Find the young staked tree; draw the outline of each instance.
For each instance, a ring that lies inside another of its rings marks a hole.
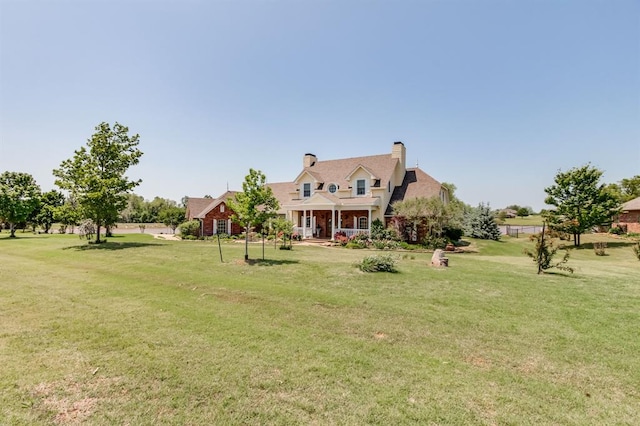
[[[573,268],[565,265],[568,261],[569,257],[569,251],[565,249],[565,253],[560,261],[556,263],[553,263],[553,258],[559,249],[554,244],[553,240],[545,228],[546,228],[546,222],[544,222],[541,233],[530,235],[530,240],[534,242],[534,246],[533,250],[525,249],[524,252],[538,265],[538,274],[543,274],[547,269],[555,268],[573,273],[574,272]]]
[[[246,177],[242,185],[243,191],[236,194],[234,199],[228,199],[228,206],[233,211],[232,220],[241,225],[245,230],[245,261],[249,259],[248,250],[249,235],[252,229],[257,226],[263,224],[270,218],[275,217],[277,211],[279,207],[278,201],[274,196],[270,187],[266,186],[266,176],[259,170],[250,169],[249,173]]]
[[[141,180],[134,181],[129,179],[125,174],[130,167],[138,163],[142,153],[137,147],[139,143],[139,135],[129,136],[127,127],[116,122],[112,129],[108,123],[103,122],[95,128],[96,131],[88,141],[87,146],[76,150],[73,158],[63,161],[58,169],[53,170],[56,185],[65,190],[75,197],[85,217],[93,220],[96,226],[96,243],[100,242],[100,227],[113,224],[117,221],[119,212],[127,205],[127,193],[140,184]]]
[[[31,215],[38,206],[41,193],[39,187],[34,179],[30,174],[18,172],[11,172],[5,171],[0,176],[0,222],[5,221],[9,223],[10,227],[10,237],[15,237],[15,227],[17,223],[24,222]]]
[[[588,164],[584,166],[573,168],[566,172],[558,172],[554,179],[555,184],[545,189],[547,196],[544,203],[556,207],[547,211],[548,219],[553,229],[573,234],[574,246],[580,246],[580,235],[595,226],[610,224],[614,216],[618,213],[620,205],[618,200],[604,184],[598,184],[603,172]]]

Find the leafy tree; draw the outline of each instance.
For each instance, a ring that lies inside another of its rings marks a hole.
[[[52,190],[42,194],[40,201],[40,207],[35,219],[37,224],[43,227],[45,233],[48,233],[53,223],[56,219],[56,213],[58,208],[64,204],[64,195],[56,190]]]
[[[438,238],[442,237],[447,229],[452,229],[460,226],[463,208],[463,203],[456,201],[450,202],[446,204],[438,197],[429,197],[431,198],[418,197],[400,202],[396,202],[393,206],[393,213],[398,218],[395,223],[404,223],[404,229],[399,229],[399,232],[405,235],[410,240],[415,240],[421,229],[423,229],[427,237],[434,237]]]
[[[544,202],[556,208],[547,210],[547,216],[553,229],[573,234],[574,246],[580,246],[580,235],[595,226],[610,224],[613,217],[619,210],[619,201],[606,188],[605,184],[598,184],[603,172],[587,164],[585,166],[573,168],[566,172],[558,172],[554,179],[555,184],[544,189],[548,195]]]
[[[269,218],[274,217],[279,206],[277,199],[274,196],[270,187],[266,186],[266,176],[259,170],[250,169],[249,173],[246,177],[242,185],[243,191],[236,194],[234,199],[230,199],[228,203],[229,207],[233,212],[232,219],[241,225],[245,230],[245,260],[249,260],[248,251],[249,232],[256,226],[265,223]]]
[[[501,238],[501,233],[493,214],[489,206],[481,202],[478,207],[469,212],[466,218],[465,235],[475,238],[495,240],[497,241]]]
[[[126,206],[120,213],[120,220],[125,223],[136,223],[140,222],[139,218],[143,215],[143,211],[146,203],[143,197],[132,193],[127,195],[127,202]]]
[[[30,174],[19,172],[11,172],[5,171],[0,176],[0,221],[5,221],[9,223],[10,227],[10,236],[15,238],[15,227],[17,223],[24,222],[38,206],[40,194],[40,188],[34,179]]]
[[[635,177],[622,179],[620,182],[621,191],[624,198],[623,202],[629,201],[635,198],[640,197],[640,175],[636,175]]]
[[[521,208],[517,209],[517,216],[522,217],[524,217],[529,216],[530,212],[529,213],[529,208],[525,207],[519,207]]]
[[[607,185],[606,188],[610,193],[618,199],[620,203],[624,203],[633,199],[640,197],[640,175],[637,175],[631,178],[627,178],[623,179],[617,183]]]
[[[55,182],[59,187],[70,192],[77,200],[85,217],[92,219],[96,226],[96,243],[100,242],[100,227],[112,225],[117,221],[119,212],[127,205],[127,193],[140,184],[141,180],[135,181],[129,180],[125,174],[129,167],[138,163],[142,153],[137,147],[139,143],[139,135],[128,136],[128,128],[117,123],[112,127],[107,123],[103,122],[95,128],[96,131],[88,141],[87,146],[76,150],[73,158],[63,161],[58,169],[53,170],[53,174],[57,178]]]
[[[66,199],[62,205],[56,208],[54,216],[54,221],[61,223],[60,232],[65,234],[67,227],[71,226],[71,233],[74,233],[75,227],[79,225],[81,220],[81,215],[78,204],[74,197],[71,196]]]
[[[158,219],[164,224],[172,229],[173,233],[175,233],[176,228],[185,221],[185,208],[174,206],[166,207],[160,211],[158,215]]]

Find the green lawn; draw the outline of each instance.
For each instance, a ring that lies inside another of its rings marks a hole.
[[[506,225],[521,226],[519,225],[526,226],[543,226],[543,220],[542,216],[538,215],[530,215],[524,217],[508,218],[504,219],[504,224]]]
[[[3,231],[0,235],[0,424],[190,424],[554,424],[640,424],[640,266],[627,240],[584,236],[585,248],[574,249],[569,263],[577,272],[536,275],[535,263],[521,253],[529,240],[505,238],[503,242],[473,241],[476,253],[450,254],[450,268],[429,268],[431,253],[397,253],[399,273],[364,274],[353,266],[368,251],[295,245],[292,252],[266,247],[266,261],[243,263],[243,244],[223,243],[225,263],[221,263],[213,242],[153,240],[149,235],[115,236],[106,244],[90,246],[73,235],[20,235],[11,241]],[[597,257],[588,243],[607,239],[607,256]],[[260,245],[250,246],[250,257],[261,257]]]

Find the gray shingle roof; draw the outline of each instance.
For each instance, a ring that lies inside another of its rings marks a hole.
[[[441,183],[437,181],[419,168],[411,168],[406,171],[402,185],[395,188],[384,216],[389,216],[393,214],[393,204],[398,201],[415,198],[429,198],[435,196],[439,196],[441,187]]]
[[[331,183],[337,184],[340,188],[345,188],[351,184],[345,179],[360,166],[363,167],[383,182],[389,181],[399,160],[391,157],[391,153],[382,155],[366,156],[335,160],[317,161],[312,167],[306,167],[301,174],[307,171],[319,181],[324,183],[326,186]]]
[[[631,200],[627,202],[622,205],[622,211],[640,210],[640,196],[636,198]]]

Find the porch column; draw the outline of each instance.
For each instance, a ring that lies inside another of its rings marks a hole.
[[[331,223],[332,227],[331,230],[330,239],[332,240],[334,239],[335,231],[335,208],[336,207],[332,206],[332,216]]]
[[[372,210],[371,206],[369,206],[368,211],[368,231],[370,236],[371,234],[371,228],[372,222],[371,218],[372,214]]]
[[[338,212],[338,227],[341,231],[342,227],[342,211],[339,207]]]
[[[306,219],[307,217],[306,212],[307,214],[306,208],[303,212],[303,231],[302,238],[304,239],[306,236]]]
[[[315,231],[315,222],[313,214],[313,210],[310,210],[310,220],[311,236],[313,238]]]

